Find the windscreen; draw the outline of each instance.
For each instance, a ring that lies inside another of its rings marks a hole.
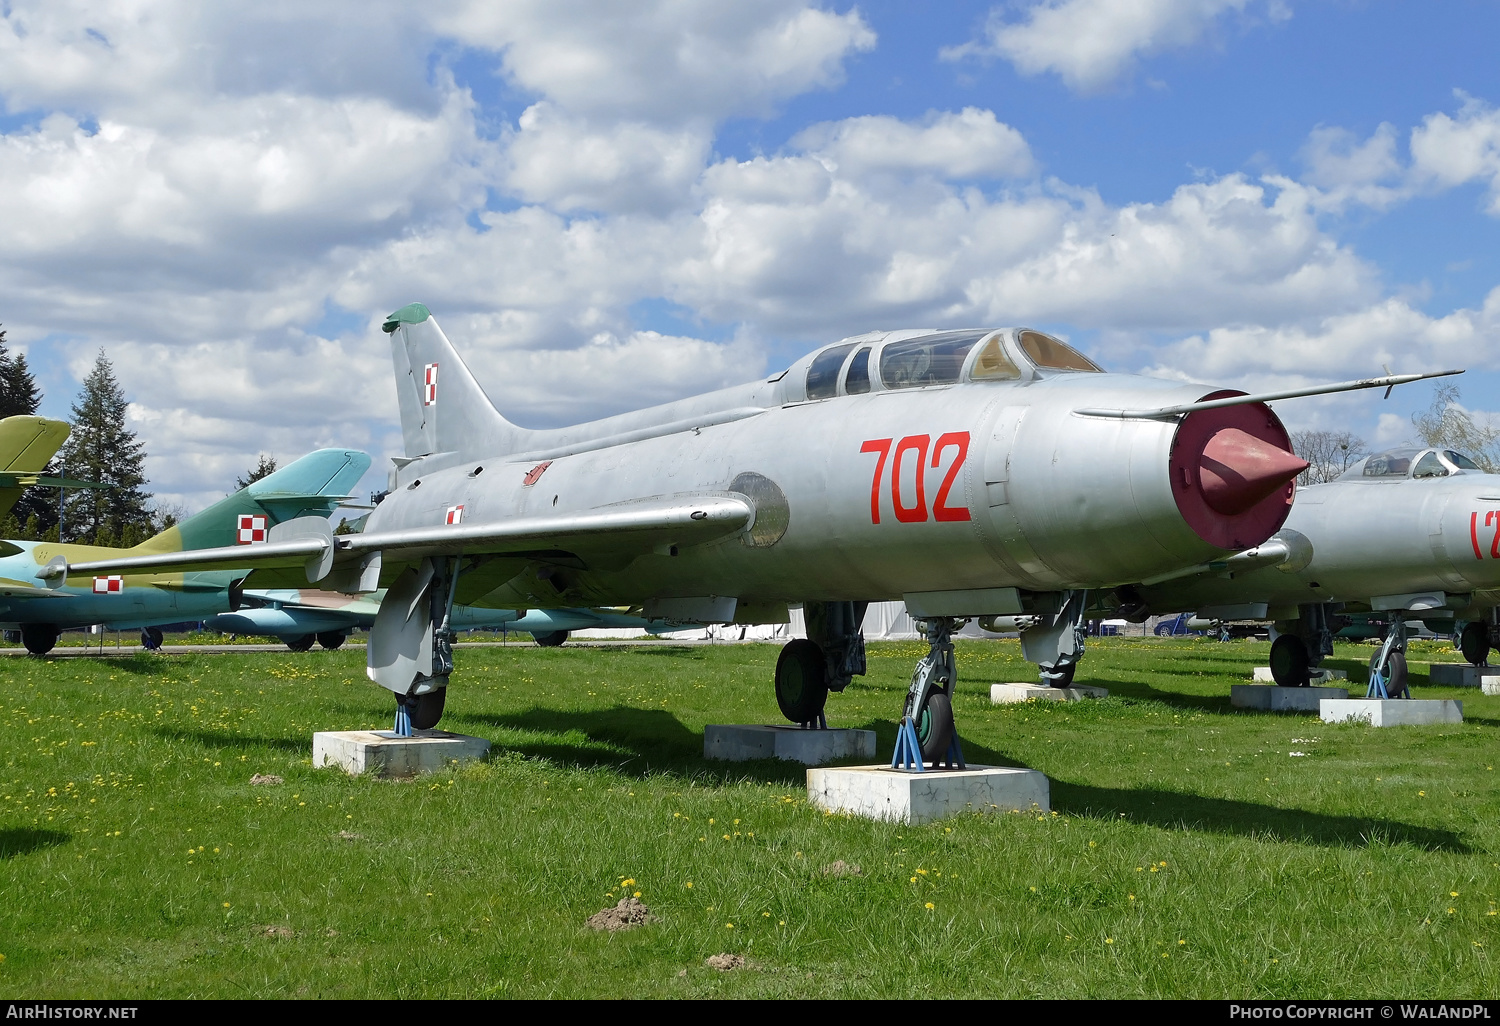
[[[836,394],[839,372],[846,356],[854,347],[854,342],[831,347],[818,355],[813,361],[808,371],[806,381],[806,398],[810,400],[828,398]]]
[[[1482,471],[1482,468],[1471,459],[1460,453],[1450,450],[1445,450],[1444,455],[1454,466],[1462,470],[1467,470]]]
[[[849,363],[849,367],[845,379],[845,392],[850,395],[868,393],[871,388],[869,373],[869,365],[870,347],[864,347],[857,351]]]
[[[1023,352],[1040,368],[1065,371],[1088,372],[1103,372],[1101,367],[1065,343],[1051,336],[1032,330],[1022,330],[1016,338]]]
[[[888,344],[882,349],[879,364],[881,378],[888,389],[957,383],[966,358],[973,345],[986,335],[986,331],[956,331],[934,334]]]
[[[1373,455],[1366,460],[1362,472],[1363,477],[1405,477],[1409,473],[1413,459],[1419,452],[1414,449],[1395,449]]]

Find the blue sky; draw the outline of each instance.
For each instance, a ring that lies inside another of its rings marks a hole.
[[[117,363],[160,500],[193,509],[214,497],[263,450],[288,460],[320,444],[364,447],[377,457],[371,485],[400,446],[379,317],[413,299],[427,302],[508,416],[535,426],[587,419],[746,379],[824,342],[874,326],[1028,323],[1061,332],[1115,368],[1255,388],[1463,365],[1463,401],[1480,415],[1500,410],[1500,73],[1497,5],[1293,0],[1063,0],[942,6],[662,3],[363,4],[214,5],[161,0],[138,5],[10,2],[0,15],[0,216],[9,240],[0,258],[0,321],[41,374],[48,413],[63,414],[100,347]],[[1282,405],[1289,426],[1351,428],[1375,444],[1400,441],[1431,389],[1416,385],[1381,403],[1368,396]]]

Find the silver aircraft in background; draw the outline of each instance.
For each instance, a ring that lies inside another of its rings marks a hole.
[[[778,704],[794,723],[820,722],[827,697],[866,669],[861,623],[867,601],[898,599],[925,625],[930,649],[914,671],[904,706],[928,759],[949,751],[956,670],[950,636],[964,618],[1028,614],[1038,619],[1023,635],[1024,650],[1050,680],[1067,677],[1081,650],[1078,628],[1091,593],[1152,579],[1257,547],[1283,526],[1302,462],[1267,400],[1390,384],[1427,376],[1407,375],[1262,396],[1140,376],[1108,373],[1055,337],[1027,328],[877,331],[825,346],[765,379],[571,428],[520,429],[497,411],[424,306],[413,303],[388,317],[406,452],[361,534],[333,537],[325,520],[282,524],[256,556],[250,587],[297,586],[301,578],[347,594],[386,588],[367,646],[368,676],[398,698],[397,731],[436,724],[452,674],[451,615],[456,603],[509,609],[642,605],[647,619],[702,624],[787,622],[789,603],[803,602],[809,635],[783,647],[774,673]],[[53,583],[99,568],[60,560],[39,575]],[[218,553],[149,559],[140,565],[213,566]]]
[[[1460,452],[1438,448],[1396,448],[1361,459],[1333,482],[1299,488],[1286,524],[1266,543],[1229,559],[1121,590],[1120,598],[1130,618],[1141,620],[1155,612],[1195,611],[1203,619],[1272,621],[1276,629],[1270,661],[1275,682],[1284,686],[1306,686],[1311,671],[1330,653],[1340,616],[1365,615],[1390,621],[1395,637],[1371,665],[1390,681],[1404,675],[1405,622],[1419,619],[1445,632],[1457,631],[1465,659],[1484,665],[1495,640],[1494,611],[1500,604],[1500,475],[1489,474]]]

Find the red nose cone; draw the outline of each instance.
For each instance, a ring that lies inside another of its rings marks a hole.
[[[1244,513],[1280,489],[1309,466],[1307,462],[1281,448],[1234,427],[1226,427],[1217,431],[1208,441],[1198,462],[1203,499],[1214,510],[1229,517]]]

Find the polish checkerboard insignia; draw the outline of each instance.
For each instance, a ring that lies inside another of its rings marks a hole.
[[[447,507],[446,516],[446,524],[451,525],[456,525],[462,522],[464,510],[464,505],[461,504]]]
[[[435,404],[437,395],[438,363],[434,362],[426,365],[424,375],[424,390],[423,403],[426,407]]]
[[[236,544],[249,544],[264,543],[267,539],[267,517],[263,515],[239,515],[238,520],[238,526],[236,540]]]
[[[97,594],[109,594],[120,593],[123,589],[123,581],[120,575],[93,578],[93,592]]]

